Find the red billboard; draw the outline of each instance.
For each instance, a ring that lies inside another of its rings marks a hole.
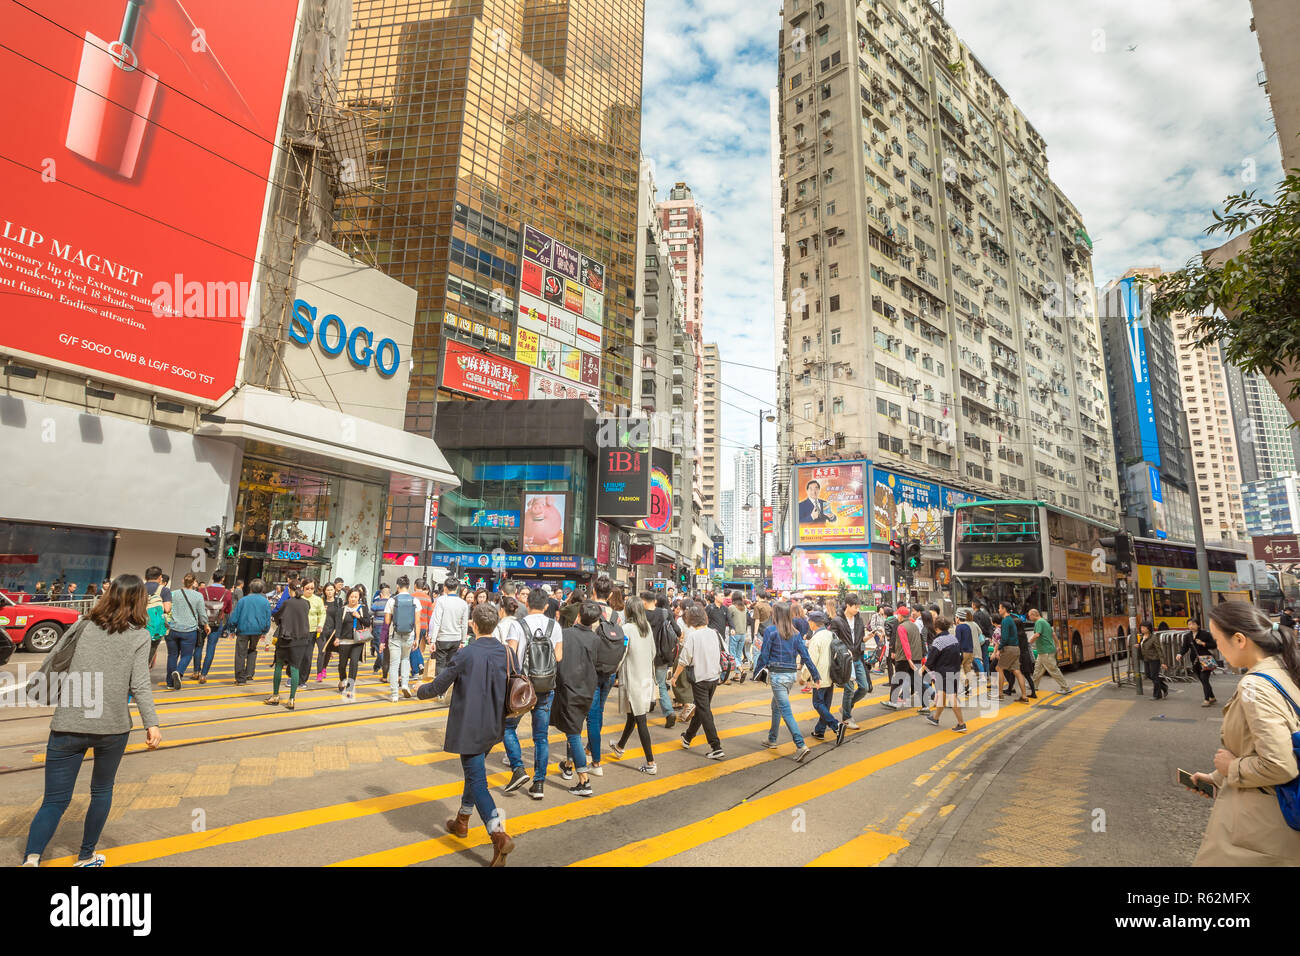
[[[212,402],[234,387],[299,1],[265,0],[253,5],[203,0],[154,0],[146,4],[27,0],[0,3],[0,33],[14,49],[0,57],[0,88],[10,91],[0,176],[0,293],[5,293],[2,348]]]
[[[441,387],[488,399],[512,400],[529,398],[530,371],[527,366],[512,360],[481,352],[478,349],[447,338],[442,367]]]

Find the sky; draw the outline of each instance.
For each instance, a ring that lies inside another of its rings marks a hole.
[[[1094,277],[1099,286],[1137,265],[1177,268],[1199,251],[1223,241],[1203,235],[1212,211],[1230,194],[1253,188],[1270,195],[1281,176],[1279,152],[1264,90],[1255,80],[1262,68],[1248,0],[946,0],[945,18],[1047,141],[1048,172],[1080,211],[1094,244]],[[734,452],[758,441],[758,407],[770,408],[775,399],[769,92],[775,85],[780,3],[775,0],[646,0],[642,152],[653,165],[661,199],[676,181],[687,181],[704,213],[704,341],[717,341],[723,363],[723,487],[731,487]],[[771,449],[776,426],[767,425],[763,441]]]

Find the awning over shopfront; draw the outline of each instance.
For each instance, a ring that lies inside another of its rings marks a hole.
[[[204,423],[197,432],[200,436],[230,440],[242,440],[272,451],[285,459],[309,467],[387,483],[394,478],[422,481],[441,486],[442,491],[461,484],[434,440],[261,389],[243,386],[211,414],[225,421]],[[438,488],[429,487],[427,493],[438,493]]]

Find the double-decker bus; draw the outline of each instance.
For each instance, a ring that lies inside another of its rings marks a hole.
[[[1034,607],[1047,616],[1056,633],[1058,661],[1077,665],[1107,656],[1108,642],[1113,639],[1123,648],[1131,631],[1123,582],[1117,580],[1114,569],[1095,557],[1102,537],[1115,533],[1113,528],[1037,500],[986,500],[954,505],[954,527],[951,556],[955,595],[959,604],[978,598],[986,602],[995,616],[998,602],[1008,600],[1019,615]]]
[[[1138,590],[1139,619],[1153,622],[1156,629],[1183,629],[1192,616],[1205,625],[1196,556],[1195,545],[1148,538],[1134,538],[1135,579]],[[1236,562],[1247,558],[1245,552],[1217,546],[1206,546],[1211,589],[1216,604],[1231,600],[1251,601],[1251,587],[1236,577]]]

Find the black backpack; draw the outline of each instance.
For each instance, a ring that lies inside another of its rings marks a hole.
[[[678,637],[666,614],[657,614],[652,626],[655,638],[657,662],[660,666],[667,666],[674,663],[678,645]]]
[[[849,648],[839,636],[833,636],[829,649],[830,656],[829,673],[828,677],[834,686],[844,686],[854,679],[853,655]]]
[[[556,626],[556,622],[552,618],[544,631],[538,627],[526,643],[522,670],[532,683],[534,690],[539,696],[550,692],[554,689],[556,681],[557,664],[550,636]]]
[[[604,680],[615,673],[624,656],[626,645],[626,638],[620,624],[602,619],[596,623],[597,646],[596,665],[598,676]]]

